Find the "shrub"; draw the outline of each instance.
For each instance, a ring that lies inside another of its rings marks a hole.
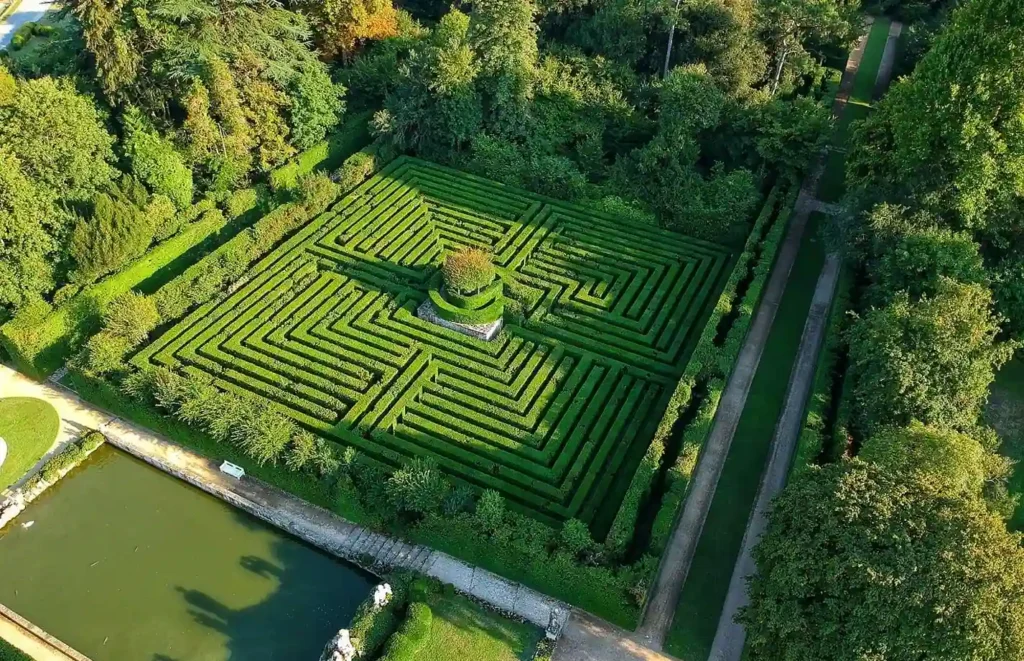
[[[4,65],[0,63],[0,107],[8,106],[12,103],[17,90],[17,85],[15,79]]]
[[[300,149],[308,149],[324,138],[328,131],[337,125],[345,108],[344,100],[345,87],[333,83],[324,66],[320,62],[306,64],[294,79],[290,92],[292,103],[290,107],[293,143]]]
[[[192,172],[170,141],[160,136],[136,108],[131,108],[124,114],[125,132],[124,146],[126,154],[130,160],[133,174],[146,184],[153,193],[167,196],[178,209],[185,209],[191,204],[193,195],[193,181]]]
[[[126,368],[125,359],[133,345],[127,338],[107,331],[101,331],[93,336],[87,341],[83,350],[83,356],[78,360],[82,367],[92,374],[101,375],[120,370]]]
[[[575,557],[584,551],[590,549],[593,545],[593,540],[591,536],[589,528],[580,520],[573,518],[566,521],[563,525],[560,536],[560,543],[563,549],[571,555]]]
[[[389,498],[397,511],[418,514],[425,514],[439,511],[442,502],[450,490],[450,485],[444,478],[433,461],[426,459],[416,458],[394,472],[388,481]]]
[[[335,173],[335,177],[342,191],[346,192],[354,188],[372,175],[376,169],[377,161],[375,153],[370,150],[362,150],[347,158],[342,165]]]
[[[133,346],[137,345],[147,338],[149,332],[159,323],[159,315],[155,301],[151,298],[133,291],[129,291],[114,299],[108,306],[103,316],[105,331],[123,337]]]
[[[130,178],[108,192],[99,193],[93,198],[91,212],[87,218],[79,218],[74,227],[71,244],[71,253],[76,265],[75,277],[78,282],[90,282],[101,276],[121,268],[128,262],[143,254],[153,239],[154,229],[150,219],[137,205],[138,193]]]
[[[247,398],[240,418],[230,433],[230,439],[248,455],[261,465],[269,462],[274,463],[288,445],[295,433],[295,425],[290,420],[274,410],[268,408],[256,400]]]
[[[477,503],[475,515],[481,526],[484,530],[493,533],[501,527],[505,517],[505,500],[496,490],[488,489],[483,491],[480,498]]]
[[[406,619],[398,630],[390,639],[381,657],[381,661],[415,661],[416,654],[426,641],[430,631],[433,617],[431,609],[425,603],[410,603]]]
[[[69,443],[57,454],[50,458],[43,466],[38,473],[26,483],[26,489],[32,490],[44,483],[51,484],[58,479],[63,471],[71,469],[83,461],[89,454],[103,443],[107,439],[99,432],[90,430],[80,438]]]
[[[150,220],[154,228],[154,240],[162,241],[174,235],[181,229],[183,218],[179,215],[173,202],[166,195],[154,194],[145,208],[145,214]]]
[[[377,653],[388,641],[399,625],[399,613],[406,608],[408,591],[405,578],[396,574],[387,577],[393,591],[392,598],[383,608],[377,609],[373,603],[372,595],[360,605],[349,627],[352,641],[359,652],[360,658],[371,659],[377,658]]]
[[[490,255],[483,250],[475,248],[465,248],[448,254],[442,266],[442,271],[445,286],[452,291],[465,294],[478,292],[494,280],[496,273]]]
[[[229,217],[233,219],[241,216],[255,208],[259,202],[259,193],[257,189],[253,188],[244,188],[232,192],[225,203],[225,209]]]

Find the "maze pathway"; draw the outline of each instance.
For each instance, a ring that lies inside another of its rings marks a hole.
[[[720,246],[542,197],[405,156],[345,196],[251,269],[229,296],[198,309],[135,356],[135,364],[167,366],[213,382],[227,390],[260,396],[307,428],[390,468],[414,457],[431,457],[455,482],[499,490],[513,506],[554,525],[573,516],[592,523],[601,512],[613,514],[649,442],[724,279],[732,257]],[[416,318],[415,309],[426,297],[428,282],[445,252],[469,244],[490,250],[507,283],[506,294],[519,300],[518,313],[506,314],[506,330],[490,343],[472,339]]]

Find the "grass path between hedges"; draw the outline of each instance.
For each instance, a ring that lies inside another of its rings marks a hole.
[[[998,373],[992,388],[987,414],[988,420],[998,432],[1002,443],[999,449],[1001,454],[1017,462],[1013,469],[1008,485],[1010,493],[1018,496],[1020,500],[1008,524],[1011,530],[1018,531],[1024,530],[1024,356],[1018,355],[1015,359],[1003,367]]]
[[[810,216],[795,265],[789,279],[755,376],[698,543],[665,645],[666,651],[686,661],[703,661],[708,658],[753,503],[757,497],[761,478],[771,447],[771,441],[786,398],[790,376],[818,279],[825,262],[826,253],[819,232],[824,216],[816,212]],[[850,123],[868,111],[891,22],[881,18],[872,25],[849,100],[835,129],[836,140],[846,140]],[[841,195],[846,151],[834,148],[827,160],[819,191]]]

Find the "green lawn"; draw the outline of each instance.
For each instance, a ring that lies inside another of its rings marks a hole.
[[[8,449],[8,456],[0,468],[0,489],[6,488],[15,482],[31,468],[48,450],[56,438],[60,422],[57,412],[49,403],[39,399],[19,397],[0,399],[0,435],[6,442]]]
[[[783,407],[790,376],[816,284],[825,260],[825,249],[818,232],[824,220],[823,214],[811,214],[799,253],[770,333],[700,538],[665,646],[666,651],[686,661],[704,661],[708,657],[750,512],[756,499],[762,473],[767,461],[776,424]],[[889,19],[877,19],[871,28],[863,58],[852,88],[850,101],[836,127],[832,142],[835,146],[829,158],[819,191],[819,199],[834,203],[842,196],[845,173],[845,146],[852,122],[865,117],[869,108],[890,25]]]
[[[1018,357],[1003,367],[998,374],[989,400],[988,419],[999,433],[1002,443],[1000,449],[1001,453],[1017,462],[1009,482],[1009,490],[1021,499],[1009,523],[1010,528],[1017,531],[1024,530],[1024,358]]]
[[[0,639],[0,661],[33,661],[31,657],[11,645],[2,639]]]
[[[416,661],[528,661],[532,658],[537,645],[542,636],[542,631],[533,625],[508,619],[483,608],[466,598],[458,595],[435,594],[430,596],[428,603],[434,613],[428,640],[416,655]]]

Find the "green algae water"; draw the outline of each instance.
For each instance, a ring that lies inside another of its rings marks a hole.
[[[351,620],[359,603],[369,594],[375,578],[353,566],[342,562],[118,450],[105,446],[31,505],[0,534],[0,601],[95,661],[264,661],[315,661],[326,642]]]

